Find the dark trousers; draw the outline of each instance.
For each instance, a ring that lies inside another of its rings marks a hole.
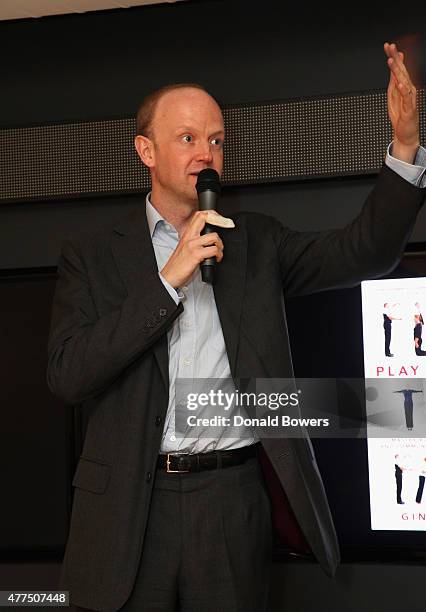
[[[408,402],[410,403],[404,403],[405,419],[407,428],[413,428],[413,406],[412,402]]]
[[[266,489],[259,461],[257,456],[237,466],[191,473],[169,474],[157,468],[150,511],[141,559],[131,595],[119,612],[264,612],[267,608],[272,552],[272,527],[270,499]],[[83,612],[86,608],[74,608]]]
[[[141,559],[132,593],[120,612],[260,612],[266,610],[269,584],[272,550],[272,527],[270,501],[257,456],[237,466],[191,473],[169,474],[157,468],[150,513]]]
[[[417,503],[421,503],[423,493],[425,482],[425,476],[420,475],[419,478],[419,482],[418,489],[416,497],[416,501]]]
[[[401,495],[402,489],[402,470],[395,463],[395,469],[396,489],[397,503],[402,503]]]
[[[391,333],[391,321],[387,321],[383,323],[385,338],[385,355],[388,356],[390,355],[390,351]]]

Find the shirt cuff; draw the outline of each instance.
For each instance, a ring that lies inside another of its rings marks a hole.
[[[426,149],[421,146],[419,146],[413,165],[391,156],[391,153],[393,141],[388,145],[385,161],[386,165],[387,165],[398,174],[413,185],[419,187],[426,187]]]
[[[160,272],[159,273],[159,277],[165,287],[174,301],[178,305],[182,300],[185,297],[183,293],[179,289],[177,290],[162,276]]]

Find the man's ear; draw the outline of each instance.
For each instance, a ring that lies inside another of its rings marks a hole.
[[[152,141],[147,137],[141,135],[137,135],[134,140],[136,150],[141,160],[148,168],[152,168],[155,162],[154,145]]]

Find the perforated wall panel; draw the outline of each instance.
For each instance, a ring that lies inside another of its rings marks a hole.
[[[307,180],[316,178],[377,173],[393,135],[387,115],[385,90],[362,93],[227,107],[223,108],[226,128],[224,184],[266,183],[291,180]],[[135,122],[133,117],[107,120],[0,129],[0,202],[71,198],[95,195],[129,193],[149,189],[149,174],[137,156],[134,147]],[[418,91],[422,143],[426,142],[425,123],[425,89]]]

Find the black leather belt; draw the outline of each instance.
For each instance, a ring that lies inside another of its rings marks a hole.
[[[244,463],[249,458],[256,456],[261,442],[235,449],[214,451],[194,454],[186,453],[176,453],[160,454],[157,463],[157,468],[165,469],[167,473],[175,473],[199,471],[220,468],[224,468]]]

